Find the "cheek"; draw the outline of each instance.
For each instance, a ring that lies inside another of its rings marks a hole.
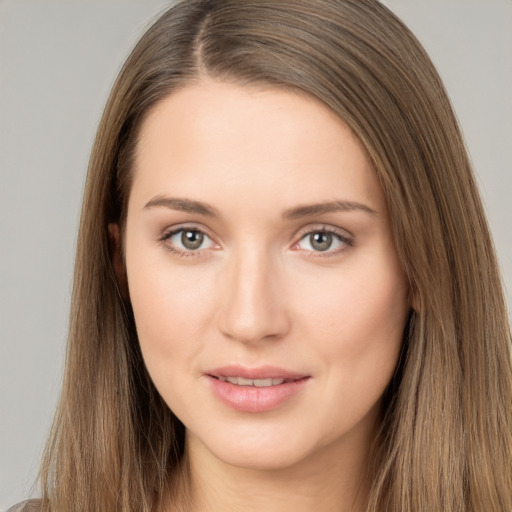
[[[130,294],[141,352],[148,372],[155,386],[168,406],[181,415],[188,409],[186,402],[192,395],[182,391],[190,388],[189,378],[197,373],[197,358],[202,348],[201,344],[203,319],[207,315],[208,303],[204,296],[205,282],[199,283],[198,278],[184,272],[171,272],[168,264],[139,266],[134,259],[129,279]]]
[[[198,268],[185,270],[175,265],[170,265],[168,255],[163,251],[155,257],[154,253],[145,255],[133,251],[127,266],[129,290],[140,344],[148,369],[171,366],[183,361],[185,365],[198,349],[205,318],[211,314],[211,305],[208,299],[211,294],[208,277]]]
[[[380,331],[402,323],[404,315],[408,308],[407,301],[407,290],[402,278],[385,271],[372,270],[371,267],[360,272],[349,268],[338,273],[330,273],[322,282],[318,280],[304,281],[298,300],[301,304],[300,308],[305,311],[309,311],[308,316],[318,318],[318,324],[320,328],[339,329],[341,334],[358,326],[364,331]]]
[[[362,385],[364,380],[381,372],[383,381],[394,370],[402,343],[404,329],[409,308],[407,300],[408,292],[405,276],[391,254],[390,258],[377,258],[365,261],[358,261],[356,265],[348,265],[337,273],[332,273],[323,280],[317,278],[315,282],[304,282],[308,291],[296,290],[295,295],[300,302],[299,308],[303,312],[301,330],[308,333],[308,338],[317,340],[317,350],[323,353],[324,359],[343,367],[342,373],[359,380]]]
[[[379,410],[375,408],[379,402],[395,371],[403,341],[403,334],[408,312],[407,297],[407,289],[402,279],[389,278],[387,272],[365,272],[365,277],[356,278],[354,272],[339,280],[324,295],[324,302],[318,301],[316,308],[310,303],[310,325],[319,326],[315,338],[318,342],[317,351],[323,364],[321,375],[326,377],[322,384],[327,389],[333,390],[332,396],[336,397],[326,421],[335,434],[339,424],[353,425]]]

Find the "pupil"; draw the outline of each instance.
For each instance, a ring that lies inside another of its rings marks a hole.
[[[181,237],[181,241],[184,247],[188,249],[193,250],[198,249],[202,244],[204,238],[203,234],[197,231],[184,231]]]
[[[315,250],[320,251],[324,251],[330,248],[332,241],[332,235],[329,233],[321,232],[310,235],[310,241],[311,245]]]

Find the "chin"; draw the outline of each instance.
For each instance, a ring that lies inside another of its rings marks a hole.
[[[291,468],[311,458],[322,449],[324,443],[317,442],[313,439],[308,439],[307,432],[292,431],[284,426],[280,428],[264,428],[258,432],[253,429],[249,432],[245,429],[231,429],[224,435],[211,431],[200,439],[192,434],[188,434],[187,442],[190,446],[191,442],[196,445],[193,449],[200,445],[201,449],[205,449],[215,458],[229,465],[250,470],[281,470]],[[330,445],[327,439],[322,440]]]
[[[260,446],[253,445],[251,446],[234,446],[227,450],[217,453],[211,452],[226,464],[243,469],[259,471],[274,471],[288,469],[298,464],[307,458],[308,454],[303,447],[266,445]]]

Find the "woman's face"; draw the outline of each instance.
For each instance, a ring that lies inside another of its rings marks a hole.
[[[174,93],[158,104],[143,124],[138,145],[125,234],[125,261],[129,290],[142,352],[149,372],[162,397],[186,427],[189,447],[233,465],[266,468],[285,467],[322,453],[346,457],[365,451],[375,432],[380,399],[396,367],[408,308],[408,287],[394,247],[385,201],[376,177],[358,141],[338,118],[313,99],[282,90],[249,88],[205,80]]]

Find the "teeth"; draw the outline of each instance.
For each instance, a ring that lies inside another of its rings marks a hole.
[[[248,379],[241,377],[231,377],[219,376],[219,380],[237,385],[244,386],[267,387],[278,385],[282,384],[286,380],[283,378],[278,378],[256,379]]]
[[[273,385],[272,378],[267,378],[269,379],[255,379],[253,385],[257,387],[268,387]]]

